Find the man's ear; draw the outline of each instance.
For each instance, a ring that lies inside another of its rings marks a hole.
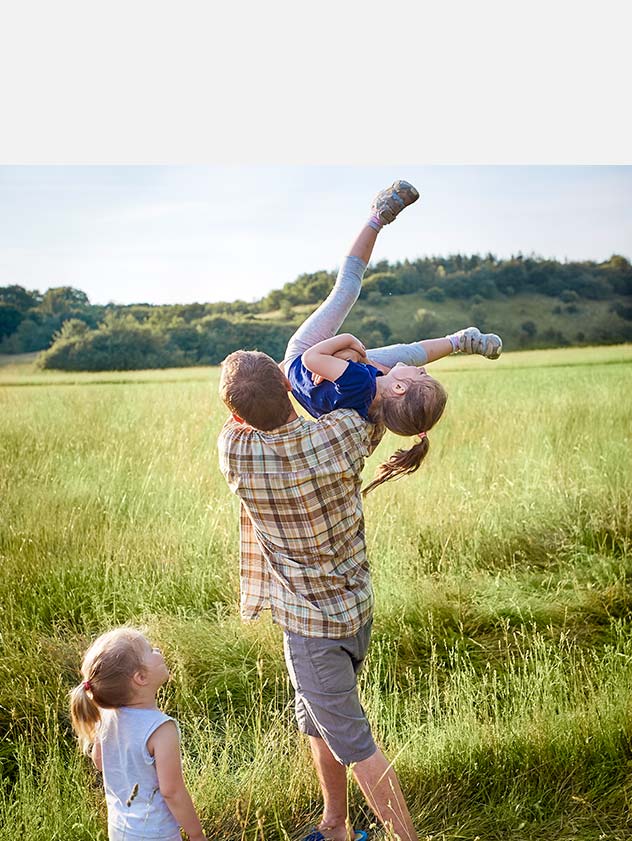
[[[285,386],[287,391],[290,392],[292,391],[292,386],[289,380],[286,376],[284,376]]]
[[[232,417],[236,422],[240,424],[244,424],[244,420],[240,417],[234,413],[232,413]]]

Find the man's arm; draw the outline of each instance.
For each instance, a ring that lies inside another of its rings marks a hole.
[[[357,338],[350,334],[344,333],[330,338],[316,344],[303,353],[302,358],[304,366],[318,377],[334,382],[343,374],[348,366],[348,361],[333,355],[348,349],[356,352],[363,357],[367,354],[364,346]]]

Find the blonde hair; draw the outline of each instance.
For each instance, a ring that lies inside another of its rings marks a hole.
[[[83,681],[70,692],[70,709],[72,725],[78,737],[82,751],[87,754],[95,739],[97,728],[101,720],[100,708],[116,708],[128,704],[132,699],[133,694],[132,677],[138,672],[143,670],[146,653],[147,639],[139,630],[129,627],[121,627],[103,634],[95,640],[84,655],[81,670]]]
[[[238,350],[227,356],[221,364],[220,396],[231,412],[255,428],[264,431],[269,431],[285,424],[292,411],[292,405],[289,398],[287,381],[276,362],[267,354],[257,351],[248,351]]]
[[[441,384],[432,377],[428,376],[420,381],[409,381],[405,394],[388,394],[381,397],[371,408],[370,414],[372,422],[382,424],[397,435],[410,436],[426,432],[432,428],[441,417],[447,401],[447,393]],[[409,450],[399,449],[386,461],[379,465],[373,480],[363,491],[365,495],[384,482],[416,472],[429,450],[428,436],[424,434]]]

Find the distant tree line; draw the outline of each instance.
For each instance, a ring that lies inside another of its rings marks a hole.
[[[214,315],[223,315],[230,319],[253,315],[253,306],[243,301],[214,303],[210,304],[166,305],[135,304],[131,305],[92,305],[83,291],[68,286],[51,288],[42,295],[37,291],[29,291],[18,285],[0,287],[0,353],[16,354],[44,350],[59,338],[62,326],[70,321],[77,321],[94,330],[105,323],[112,323],[112,317],[129,317],[137,323],[155,325],[170,322],[189,324]]]
[[[585,299],[602,300],[614,295],[632,295],[632,268],[627,259],[615,254],[605,263],[585,262],[565,262],[519,255],[507,260],[498,260],[493,254],[465,256],[458,254],[445,257],[433,257],[390,264],[384,260],[368,268],[363,284],[362,298],[369,298],[371,294],[386,295],[403,295],[422,292],[429,300],[440,301],[446,298],[469,299],[476,295],[485,298],[494,298],[500,295],[511,296],[521,293],[538,293],[554,297],[570,291]],[[292,305],[318,303],[328,292],[334,281],[333,273],[302,274],[297,280],[269,293],[259,304],[263,311],[280,309],[286,302]]]
[[[293,307],[314,306],[326,297],[335,280],[335,273],[323,271],[304,275],[252,303],[243,302],[179,305],[91,305],[85,293],[72,287],[52,287],[43,294],[15,285],[0,287],[0,353],[22,353],[42,350],[39,363],[44,367],[74,370],[110,370],[216,364],[236,348],[258,348],[280,360],[286,343],[304,313],[295,313]],[[615,254],[607,262],[562,262],[520,255],[501,261],[491,254],[466,256],[458,254],[393,263],[382,261],[368,268],[360,300],[377,311],[385,296],[419,294],[428,302],[463,301],[471,311],[484,313],[486,299],[509,299],[515,295],[534,293],[559,299],[566,311],[582,302],[613,300],[612,312],[623,323],[632,321],[632,267],[626,258]],[[363,339],[373,345],[389,339],[390,327],[378,319],[366,316],[361,324]],[[529,346],[538,329],[527,319],[521,333],[521,346]],[[427,318],[421,311],[416,327],[432,327]],[[630,340],[632,335],[626,328],[618,333],[618,340]],[[557,343],[552,331],[549,344]]]
[[[80,319],[69,319],[55,335],[51,347],[40,355],[39,362],[42,367],[69,370],[128,370],[217,364],[230,353],[238,348],[263,350],[278,359],[282,358],[288,340],[294,329],[291,325],[270,321],[257,321],[253,318],[231,319],[220,316],[206,316],[188,323],[180,317],[166,318],[159,316],[140,322],[131,314],[110,312],[96,329],[91,329]]]

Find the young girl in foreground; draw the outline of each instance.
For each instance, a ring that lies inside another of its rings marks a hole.
[[[201,825],[182,776],[178,725],[175,720],[156,708],[156,692],[170,677],[162,655],[140,632],[132,628],[123,627],[104,634],[93,643],[84,656],[81,670],[84,680],[71,693],[70,703],[72,723],[84,752],[91,755],[95,765],[103,774],[108,814],[108,838],[112,841],[181,841],[180,825],[192,841],[206,841]]]
[[[359,340],[350,334],[335,335],[360,294],[362,279],[379,232],[384,225],[392,222],[405,207],[417,200],[419,193],[410,183],[400,180],[378,194],[373,201],[370,218],[356,239],[338,274],[333,290],[322,304],[299,328],[289,341],[282,366],[289,380],[294,397],[312,416],[317,417],[338,408],[353,408],[364,418],[385,426],[394,433],[406,436],[418,435],[419,439],[409,450],[399,450],[380,466],[373,482],[365,489],[365,493],[387,480],[415,472],[429,449],[427,433],[441,417],[447,398],[444,388],[422,366],[453,353],[463,352],[497,359],[502,350],[502,341],[496,334],[481,334],[477,328],[471,327],[445,337],[367,350]]]

